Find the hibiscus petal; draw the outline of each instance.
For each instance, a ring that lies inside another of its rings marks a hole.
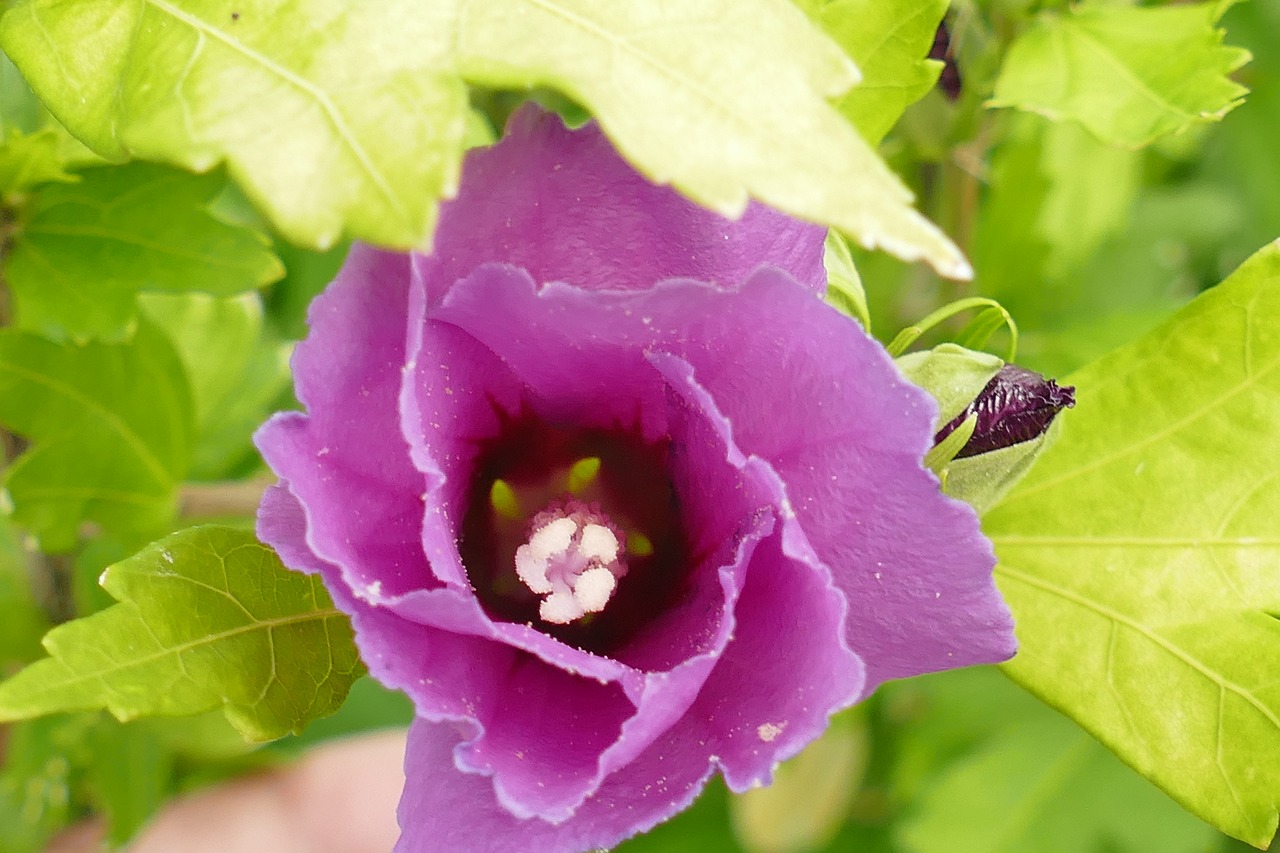
[[[722,767],[729,787],[739,791],[770,781],[775,764],[797,753],[825,729],[831,714],[853,703],[864,690],[864,663],[845,644],[846,601],[834,584],[831,572],[817,559],[790,508],[782,482],[768,464],[758,458],[745,459],[735,445],[731,427],[705,389],[697,381],[690,363],[672,355],[654,353],[649,356],[671,383],[673,390],[701,410],[764,490],[771,490],[782,518],[778,531],[754,549],[734,612],[736,625],[733,637],[680,726],[695,732]]]
[[[615,774],[567,820],[556,825],[537,818],[521,820],[502,808],[484,777],[458,771],[453,763],[452,750],[466,735],[448,724],[416,720],[410,730],[405,761],[406,785],[398,810],[402,833],[396,853],[425,853],[442,849],[462,853],[523,853],[532,849],[545,853],[575,853],[582,850],[611,848],[632,835],[646,830],[688,807],[710,776],[704,751],[697,743],[675,734],[652,746],[623,773]]]
[[[293,366],[298,397],[310,412],[278,414],[256,432],[255,441],[264,458],[306,509],[309,525],[308,544],[321,558],[340,567],[348,585],[370,599],[433,585],[420,545],[423,479],[409,461],[407,445],[400,436],[397,401],[405,343],[405,321],[410,273],[408,257],[356,245],[336,281],[313,302],[309,314],[312,333],[295,351]]]
[[[504,262],[526,269],[537,282],[564,281],[585,289],[645,289],[663,278],[686,277],[732,285],[763,263],[780,267],[820,293],[826,288],[823,260],[824,228],[800,222],[754,202],[736,222],[697,206],[671,188],[652,184],[629,167],[594,123],[570,132],[558,117],[529,104],[512,115],[503,139],[491,148],[471,152],[464,163],[458,197],[442,206],[432,256],[416,258],[429,285],[430,302],[438,301],[455,282],[486,262]]]
[[[864,334],[861,328],[770,271],[761,271],[743,286],[737,310],[721,312],[698,330],[700,346],[688,350],[699,381],[731,421],[739,446],[768,460],[784,482],[801,528],[848,598],[848,644],[867,662],[866,694],[884,681],[965,665],[1003,661],[1016,651],[1011,616],[993,581],[994,553],[971,506],[940,494],[937,479],[918,462],[932,443],[934,404],[924,392],[902,379],[881,346]]]
[[[305,511],[284,480],[267,488],[258,509],[256,521],[256,532],[259,539],[271,545],[285,565],[296,571],[311,574],[321,573],[326,565],[317,557],[306,543],[307,525]]]

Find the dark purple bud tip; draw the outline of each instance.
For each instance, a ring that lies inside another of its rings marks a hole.
[[[936,434],[935,443],[941,441],[972,415],[977,415],[977,422],[972,436],[955,458],[966,458],[1031,440],[1043,434],[1062,409],[1074,407],[1074,387],[1063,387],[1035,372],[1013,365],[1005,365],[989,382],[975,400]]]
[[[928,58],[944,61],[944,66],[937,85],[949,100],[957,100],[961,92],[962,82],[959,70],[951,44],[949,31],[944,20],[938,27]]]

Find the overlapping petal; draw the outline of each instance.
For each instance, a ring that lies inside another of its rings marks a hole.
[[[468,155],[460,196],[443,206],[430,256],[415,256],[432,303],[443,297],[454,283],[487,262],[503,262],[526,270],[536,282],[563,281],[584,289],[644,289],[665,278],[683,277],[728,285],[735,284],[763,263],[786,270],[798,281],[822,293],[826,286],[823,258],[824,229],[798,221],[754,203],[738,220],[728,220],[689,202],[672,189],[654,185],[633,170],[614,150],[605,136],[594,124],[569,132],[557,117],[529,105],[513,114],[502,140],[490,149]]]

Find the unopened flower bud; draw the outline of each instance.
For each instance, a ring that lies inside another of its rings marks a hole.
[[[1032,440],[1045,432],[1060,411],[1075,406],[1074,387],[1060,387],[1056,382],[1030,370],[1010,364],[1004,366],[988,383],[974,401],[937,433],[935,443],[941,441],[971,416],[977,415],[977,422],[972,436],[955,458],[966,458]]]

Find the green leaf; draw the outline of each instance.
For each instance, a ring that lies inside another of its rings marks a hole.
[[[1234,837],[1265,847],[1275,834],[1280,790],[1280,546],[1280,468],[1276,463],[1275,426],[1280,420],[1280,246],[1278,242],[1259,252],[1228,279],[1139,341],[1104,357],[1066,380],[1077,387],[1078,405],[1029,477],[983,519],[1001,562],[996,576],[1017,619],[1022,648],[1007,670],[1015,679],[1073,718],[1190,810]]]
[[[945,274],[966,277],[971,269],[951,242],[909,206],[910,194],[826,98],[842,94],[858,79],[852,62],[787,0],[687,0],[676,4],[628,3],[604,4],[591,0],[487,0],[460,16],[455,34],[458,66],[469,81],[496,87],[553,86],[590,109],[626,157],[657,182],[669,182],[696,201],[729,216],[740,214],[750,196],[797,216],[837,227],[867,247],[881,247],[906,259],[924,258]]]
[[[283,4],[272,0],[76,0],[28,0],[15,4],[0,20],[0,42],[56,117],[99,154],[117,160],[133,156],[205,171],[221,162],[289,239],[317,247],[332,246],[343,233],[404,249],[422,244],[432,229],[437,199],[454,191],[467,115],[465,88],[449,69],[448,55],[455,3],[378,2],[356,5],[328,0]]]
[[[335,278],[346,258],[349,248],[349,244],[340,244],[324,253],[310,252],[285,243],[276,247],[286,268],[286,276],[268,289],[264,295],[267,312],[280,336],[290,340],[301,340],[307,336],[306,312],[311,301]]]
[[[1222,33],[1215,25],[1221,10],[1215,2],[1157,7],[1081,5],[1063,14],[1046,14],[1012,44],[998,79],[991,107],[1016,107],[1052,118],[1079,121],[1102,141],[1133,149],[1200,123],[1218,120],[1242,101],[1246,90],[1226,76],[1250,60],[1249,51],[1221,45]]]
[[[277,741],[264,748],[264,752],[289,757],[294,757],[325,741],[358,733],[385,729],[406,727],[413,721],[415,713],[412,701],[402,692],[385,687],[370,677],[363,676],[355,680],[343,705],[331,715],[310,725],[299,735]]]
[[[25,333],[0,331],[0,422],[31,440],[32,446],[6,470],[5,485],[14,505],[14,519],[38,537],[47,552],[69,550],[77,541],[81,524],[93,520],[109,532],[156,531],[167,527],[175,509],[175,491],[185,475],[190,454],[192,427],[191,401],[181,365],[164,335],[143,322],[130,343],[61,346]]]
[[[712,850],[727,853],[741,850],[729,826],[728,803],[731,797],[719,777],[713,777],[693,805],[670,820],[637,837],[625,841],[615,849],[613,853],[705,853]]]
[[[910,105],[918,100],[936,85],[944,63],[927,58],[937,30],[948,8],[947,0],[796,0],[798,4],[843,48],[862,73],[862,81],[839,100],[836,105],[871,145],[877,145]]]
[[[248,739],[263,740],[279,737],[338,708],[361,669],[348,620],[332,606],[319,578],[291,572],[246,530],[200,526],[171,535],[105,571],[101,583],[120,603],[100,613],[64,624],[46,635],[45,645],[51,654],[0,685],[0,720],[14,720],[58,711],[106,708],[122,721],[145,715],[192,715],[222,707],[230,720]]]
[[[174,752],[151,727],[141,723],[122,724],[101,713],[50,716],[21,722],[12,727],[7,760],[0,776],[0,853],[39,853],[53,834],[82,816],[88,807],[105,814],[107,825],[106,839],[113,848],[129,840],[171,793],[174,787]]]
[[[280,277],[284,270],[259,233],[218,222],[206,208],[224,184],[219,175],[196,176],[151,163],[87,169],[79,183],[45,187],[22,212],[18,232],[4,272],[16,298],[19,326],[56,337],[121,339],[135,315],[138,291],[201,291],[222,295],[244,292]]]
[[[896,836],[908,853],[1094,853],[1102,849],[1119,853],[1199,853],[1209,848],[1216,834],[1118,761],[1103,746],[1067,720],[1040,705],[963,759],[951,764],[915,804],[914,814],[898,826]]]
[[[233,476],[248,457],[257,457],[249,441],[253,431],[263,422],[289,384],[290,375],[288,363],[291,347],[264,337],[262,303],[257,293],[233,298],[217,298],[201,294],[144,294],[140,302],[145,314],[165,330],[176,349],[191,384],[197,427],[197,437],[190,474],[194,479],[212,479]]]
[[[143,725],[118,723],[105,716],[101,717],[91,736],[93,762],[86,770],[87,783],[91,787],[98,805],[108,817],[106,840],[112,847],[122,845],[135,835],[164,802],[171,792],[174,770],[174,757],[155,733]]]
[[[7,204],[17,203],[27,190],[42,183],[75,181],[75,177],[66,171],[66,163],[61,155],[59,135],[53,130],[47,129],[28,135],[12,130],[0,148],[0,195]]]
[[[925,258],[946,274],[968,276],[970,267],[950,241],[910,207],[910,194],[829,102],[856,82],[857,72],[842,52],[786,0],[691,0],[678,4],[600,4],[587,0],[489,0],[485,2],[385,0],[356,7],[328,0],[297,3],[172,0],[21,0],[0,19],[0,41],[51,110],[74,134],[104,156],[154,158],[203,172],[221,161],[288,238],[317,248],[332,246],[342,233],[401,248],[421,247],[433,225],[437,199],[452,195],[471,116],[462,82],[521,89],[540,85],[555,88],[589,108],[628,158],[657,181],[671,183],[697,201],[730,216],[742,212],[750,196],[801,217],[839,227],[868,247],[881,246],[907,259]]]
[[[1036,115],[1013,115],[1009,130],[994,158],[987,201],[979,210],[974,258],[983,292],[1000,300],[1026,326],[1049,315],[1056,318],[1080,306],[1078,271],[1106,239],[1130,226],[1130,215],[1138,189],[1141,155],[1102,144],[1076,124],[1050,122]]]
[[[1231,39],[1256,52],[1257,59],[1241,75],[1251,90],[1248,99],[1230,118],[1214,128],[1204,145],[1202,168],[1207,177],[1220,181],[1220,190],[1227,199],[1241,207],[1241,216],[1224,240],[1228,245],[1223,253],[1229,259],[1224,269],[1231,269],[1255,249],[1280,233],[1280,194],[1274,190],[1280,185],[1280,158],[1274,156],[1273,140],[1280,123],[1280,50],[1275,50],[1276,34],[1280,32],[1280,3],[1240,3],[1223,19]]]
[[[941,672],[884,685],[882,713],[891,724],[893,759],[887,769],[887,786],[893,801],[910,808],[917,804],[946,767],[1019,725],[1021,721],[1043,709],[1043,704],[1013,683],[997,667],[979,666]]]
[[[28,86],[17,68],[6,54],[0,51],[0,132],[7,136],[16,131],[27,134],[35,133],[41,126],[42,120],[40,103]]]
[[[37,853],[44,848],[50,837],[69,823],[76,807],[75,786],[84,767],[92,761],[90,744],[98,718],[93,713],[57,716],[21,722],[8,729],[3,768],[0,772],[0,853]]]
[[[31,587],[31,571],[27,553],[20,543],[18,534],[5,518],[0,517],[0,677],[7,674],[15,664],[25,663],[39,655],[39,639],[49,627],[47,617],[36,600]]]

